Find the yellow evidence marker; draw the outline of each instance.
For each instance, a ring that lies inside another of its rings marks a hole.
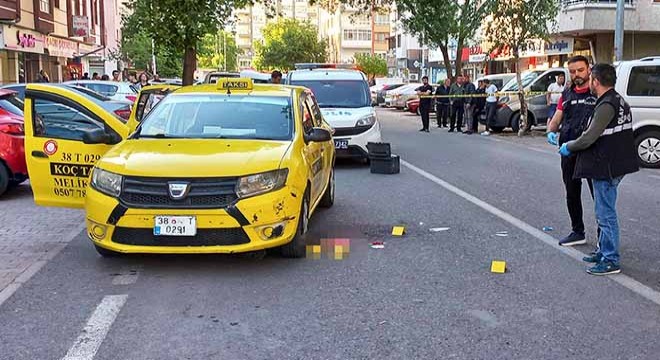
[[[506,262],[504,261],[493,260],[491,266],[491,272],[494,273],[505,273],[506,269]]]
[[[405,230],[406,229],[402,226],[394,226],[392,231],[392,235],[395,236],[401,236],[404,234]]]

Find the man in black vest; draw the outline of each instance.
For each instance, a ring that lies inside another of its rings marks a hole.
[[[422,97],[432,95],[433,91],[432,86],[428,84],[428,77],[424,76],[422,79],[423,85],[415,89],[416,93],[420,96],[419,111],[421,115],[422,123],[423,127],[418,131],[425,132],[430,132],[429,127],[429,113],[431,109],[432,105],[432,97]]]
[[[588,119],[592,114],[597,99],[590,93],[589,84],[589,78],[590,72],[588,59],[583,56],[576,56],[568,60],[569,73],[571,78],[571,87],[564,90],[559,100],[557,110],[548,126],[548,142],[554,145],[561,145],[569,141],[577,139],[581,134]],[[576,156],[562,157],[561,162],[562,176],[566,192],[566,201],[573,231],[559,241],[559,245],[566,246],[586,244],[585,227],[583,220],[583,213],[581,192],[582,188],[582,180],[574,177],[574,172]],[[593,189],[591,181],[587,180],[589,188],[593,197]],[[561,123],[561,128],[558,136],[557,132]]]
[[[569,156],[573,153],[577,154],[574,177],[592,179],[595,199],[595,211],[600,231],[598,248],[594,255],[584,257],[584,261],[597,264],[586,271],[594,275],[606,275],[620,272],[619,261],[619,229],[616,210],[617,187],[625,175],[639,171],[637,155],[635,148],[630,107],[626,102],[614,89],[616,81],[616,71],[613,66],[606,64],[595,64],[591,70],[590,88],[598,97],[593,116],[588,120],[588,127],[579,138],[563,144],[560,149],[561,156]]]

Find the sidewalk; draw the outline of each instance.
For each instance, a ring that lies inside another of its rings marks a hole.
[[[34,204],[31,189],[28,181],[17,188],[10,191],[0,198],[0,304],[4,301],[3,296],[10,296],[12,292],[2,291],[11,287],[17,288],[23,282],[40,269],[43,264],[55,255],[73,238],[83,230],[84,212],[79,209],[41,207]]]

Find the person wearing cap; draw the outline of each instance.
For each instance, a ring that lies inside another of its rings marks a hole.
[[[281,84],[282,78],[282,74],[280,71],[276,70],[274,70],[271,74],[271,83],[276,84]]]

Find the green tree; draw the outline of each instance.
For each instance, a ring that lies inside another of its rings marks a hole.
[[[206,34],[202,39],[198,48],[197,60],[199,68],[209,68],[220,69],[228,71],[235,71],[238,69],[237,56],[242,52],[236,44],[234,36],[228,32],[221,30],[213,34]],[[225,52],[226,54],[226,68],[225,65]]]
[[[490,15],[485,23],[485,38],[491,45],[493,49],[508,49],[516,66],[516,77],[518,85],[518,96],[521,104],[519,137],[523,135],[529,128],[527,106],[522,85],[520,63],[520,53],[526,50],[537,40],[547,40],[556,22],[556,16],[559,10],[559,3],[554,0],[488,0],[489,4]]]
[[[283,71],[294,69],[295,63],[308,62],[325,62],[327,55],[327,46],[326,41],[318,39],[318,29],[309,22],[302,22],[291,19],[281,19],[276,22],[268,23],[262,30],[264,39],[263,43],[255,42],[254,46],[256,54],[254,61],[255,66],[260,70],[267,70],[278,69]]]
[[[138,33],[131,36],[124,36],[121,41],[117,50],[110,55],[115,59],[131,63],[134,68],[153,72],[152,65],[152,41],[150,36],[143,31],[139,31]],[[177,53],[163,47],[156,47],[154,52],[156,56],[157,72],[164,77],[168,77],[181,76],[182,66],[182,57],[180,53]]]
[[[370,80],[378,76],[382,76],[387,75],[388,71],[387,67],[387,63],[385,59],[377,55],[365,54],[357,54],[355,57],[356,63],[359,69],[367,75]]]
[[[223,28],[230,17],[233,9],[242,7],[248,4],[252,0],[128,0],[126,5],[131,14],[124,17],[123,26],[124,36],[133,36],[143,31],[151,36],[159,48],[164,48],[176,53],[182,54],[183,62],[183,85],[192,85],[196,67],[198,46],[205,34],[216,33],[218,29]]]

